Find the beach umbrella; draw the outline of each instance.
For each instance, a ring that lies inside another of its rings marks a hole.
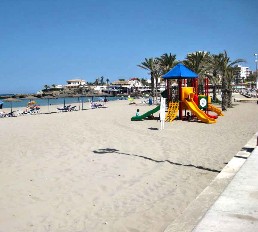
[[[47,99],[48,101],[48,113],[50,113],[49,106],[50,104],[49,103],[50,99],[54,99],[57,98],[49,95],[47,96],[42,97],[42,99]]]
[[[78,98],[78,102],[80,105],[80,98],[81,100],[81,108],[83,111],[83,97],[86,95],[82,94],[77,94],[73,95],[74,99],[76,97]],[[80,110],[80,106],[79,104],[79,108]]]
[[[167,73],[164,75],[163,76],[164,79],[185,79],[198,78],[198,75],[194,72],[181,63],[179,63]]]
[[[61,98],[63,98],[63,106],[65,109],[66,103],[66,98],[69,97],[67,94],[60,94],[56,97]]]
[[[13,112],[12,109],[12,103],[15,102],[20,102],[21,100],[14,98],[7,98],[2,100],[5,102],[10,102],[11,106],[11,114]]]

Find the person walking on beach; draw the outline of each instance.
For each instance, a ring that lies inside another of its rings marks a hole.
[[[104,107],[106,105],[107,101],[108,101],[106,97],[104,99]]]

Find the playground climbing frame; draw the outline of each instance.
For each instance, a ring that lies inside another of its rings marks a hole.
[[[178,113],[179,107],[179,102],[169,102],[168,112],[167,112],[165,120],[167,122],[172,122],[176,117]]]

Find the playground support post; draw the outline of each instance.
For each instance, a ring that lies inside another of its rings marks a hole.
[[[182,120],[182,98],[181,100],[182,96],[182,80],[180,79],[178,79],[178,84],[179,98],[179,119]]]
[[[207,76],[205,79],[205,94],[207,101],[207,106],[205,110],[206,113],[208,113],[208,86],[209,82]]]
[[[205,94],[208,98],[208,86],[209,82],[208,84],[208,78],[206,78],[205,81]]]
[[[194,89],[194,93],[198,95],[198,80],[196,79],[192,79],[191,81],[191,85]]]

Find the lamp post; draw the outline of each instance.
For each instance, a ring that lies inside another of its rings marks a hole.
[[[258,72],[257,68],[258,58],[258,54],[254,54],[255,58],[256,68],[256,88],[258,91]]]

